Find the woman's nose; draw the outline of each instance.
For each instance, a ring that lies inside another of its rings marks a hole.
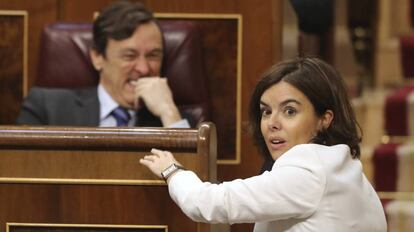
[[[277,114],[271,116],[269,121],[268,122],[268,126],[270,130],[280,130],[281,128],[281,124]]]

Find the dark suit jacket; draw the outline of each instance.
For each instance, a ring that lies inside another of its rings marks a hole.
[[[33,87],[30,91],[23,104],[17,120],[17,124],[38,125],[74,126],[99,126],[99,118],[100,106],[96,87],[84,89],[71,89],[43,88]],[[153,115],[145,108],[143,108],[137,112],[137,126],[158,127],[162,126],[161,120]]]

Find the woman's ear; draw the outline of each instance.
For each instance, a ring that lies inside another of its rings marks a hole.
[[[93,65],[98,72],[100,72],[102,69],[103,63],[103,59],[104,59],[103,55],[99,53],[95,50],[94,49],[90,49],[89,52],[90,57]]]
[[[321,127],[325,129],[329,128],[329,127],[332,122],[334,118],[334,114],[332,110],[328,110],[322,115],[321,120]]]

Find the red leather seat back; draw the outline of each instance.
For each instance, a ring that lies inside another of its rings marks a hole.
[[[36,81],[36,86],[62,88],[72,88],[85,87],[97,85],[98,81],[98,73],[94,68],[92,64],[88,53],[92,43],[92,24],[77,24],[57,23],[46,26],[43,31],[41,39],[39,63],[38,68],[38,75]]]
[[[406,78],[414,78],[414,68],[413,64],[414,60],[414,36],[410,35],[406,35],[408,36],[401,36],[400,39],[401,57],[402,69],[403,77]]]

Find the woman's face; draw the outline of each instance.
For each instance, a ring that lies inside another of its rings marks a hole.
[[[319,117],[316,115],[314,107],[306,96],[300,91],[287,82],[281,81],[267,89],[260,98],[261,124],[261,130],[262,134],[273,160],[275,160],[295,145],[309,143],[310,141],[324,125],[326,119],[325,116]]]

